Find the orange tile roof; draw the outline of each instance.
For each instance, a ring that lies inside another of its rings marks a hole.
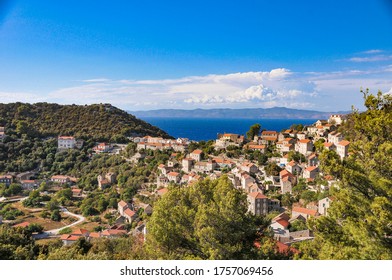
[[[338,145],[342,146],[346,146],[350,144],[350,142],[346,140],[343,140],[339,142]]]
[[[294,175],[287,170],[285,169],[281,171],[280,172],[280,177],[282,178],[287,176],[292,177],[294,177]]]
[[[274,134],[278,134],[277,131],[264,131],[263,130],[262,135],[269,135]]]
[[[315,210],[313,210],[301,207],[293,207],[292,212],[296,212],[301,213],[308,215],[315,216],[317,215],[317,211]]]
[[[89,235],[90,238],[100,238],[101,237],[101,233],[99,232],[91,232]]]
[[[163,195],[167,193],[168,192],[168,188],[163,188],[159,190],[158,189],[157,194],[162,196]]]
[[[298,141],[300,143],[308,143],[311,141],[308,139],[303,139]]]
[[[203,151],[199,149],[195,150],[191,153],[194,154],[199,154],[203,153]]]
[[[81,237],[79,236],[66,234],[62,234],[64,235],[61,235],[60,239],[62,240],[71,241],[76,241]]]
[[[249,145],[249,147],[248,145],[249,149],[264,149],[267,147],[264,145]]]
[[[330,142],[326,142],[325,144],[324,142],[324,147],[330,147],[334,145],[334,143]]]
[[[74,235],[88,235],[89,233],[89,231],[84,229],[74,229],[71,234]]]
[[[130,217],[132,217],[136,215],[136,212],[132,211],[132,210],[128,208],[124,210],[124,214],[125,214]]]
[[[311,172],[318,168],[317,166],[310,166],[305,169],[305,170]]]
[[[126,230],[109,229],[107,229],[101,232],[102,236],[116,236],[125,235],[127,234]]]
[[[171,172],[166,175],[171,176],[177,176],[180,174],[176,172]]]

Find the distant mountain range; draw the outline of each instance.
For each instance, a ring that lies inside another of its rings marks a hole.
[[[196,109],[192,110],[172,109],[163,109],[144,111],[129,111],[129,113],[134,115],[139,118],[151,117],[160,118],[232,118],[255,119],[327,119],[332,114],[347,114],[351,111],[327,112],[323,112],[311,110],[306,110],[294,109],[283,107],[264,108],[258,108],[232,109],[225,108],[223,109]]]

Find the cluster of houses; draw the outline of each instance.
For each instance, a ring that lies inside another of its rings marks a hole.
[[[191,142],[189,139],[185,138],[179,138],[175,140],[171,139],[167,139],[160,137],[145,136],[143,137],[129,137],[129,139],[133,142],[137,144],[136,150],[137,149],[138,151],[147,149],[154,150],[162,150],[160,151],[169,150],[173,150],[177,152],[184,152],[186,151],[188,146]]]

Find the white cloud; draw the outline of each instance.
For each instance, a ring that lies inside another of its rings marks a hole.
[[[377,49],[374,49],[365,51],[361,52],[364,54],[375,54],[384,52],[383,50]]]
[[[375,55],[375,56],[357,57],[353,57],[348,59],[348,61],[355,62],[371,62],[384,61],[388,61],[392,60],[392,55]]]
[[[0,102],[3,103],[21,102],[26,103],[33,103],[42,102],[46,101],[46,98],[41,95],[28,92],[12,92],[0,91]]]

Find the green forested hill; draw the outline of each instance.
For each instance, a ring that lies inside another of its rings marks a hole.
[[[167,133],[131,115],[126,112],[108,104],[80,105],[64,105],[45,103],[28,104],[19,103],[0,104],[0,126],[4,126],[8,129],[16,131],[18,133],[41,137],[63,135],[70,135],[85,139],[90,138],[99,141],[114,141],[119,138],[135,134],[156,136],[169,137]]]

